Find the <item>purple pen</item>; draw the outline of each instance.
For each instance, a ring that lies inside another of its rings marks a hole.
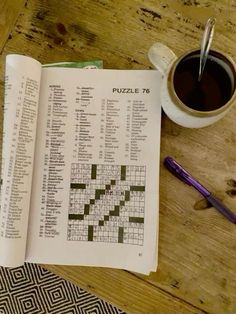
[[[219,200],[214,196],[200,183],[189,173],[179,164],[172,158],[168,156],[164,160],[164,164],[168,170],[182,181],[187,184],[194,187],[197,190],[207,199],[210,204],[214,207],[223,215],[228,219],[235,224],[236,224],[236,215],[226,206]]]

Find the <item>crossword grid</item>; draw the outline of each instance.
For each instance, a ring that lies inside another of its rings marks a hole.
[[[115,165],[93,164],[81,164],[73,163],[71,169],[70,198],[70,202],[68,220],[68,230],[67,239],[71,241],[84,241],[105,242],[122,243],[138,245],[143,245],[144,237],[144,220],[145,198],[145,181],[146,173],[145,166]]]

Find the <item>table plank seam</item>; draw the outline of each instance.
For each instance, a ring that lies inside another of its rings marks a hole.
[[[133,273],[129,271],[125,271],[128,273],[138,279],[155,288],[156,289],[158,289],[164,293],[169,295],[170,296],[175,299],[182,303],[192,307],[205,314],[210,314],[210,313],[189,302],[183,299],[160,287],[156,285],[149,281],[144,280],[142,277],[140,277],[134,273]]]

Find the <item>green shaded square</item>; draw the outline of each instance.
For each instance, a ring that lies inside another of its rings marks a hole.
[[[90,199],[90,204],[95,204],[95,200],[94,199]]]
[[[112,185],[106,185],[105,188],[106,190],[110,190],[111,186]]]
[[[118,243],[123,243],[124,239],[124,228],[123,227],[119,227],[118,232]]]
[[[99,226],[104,226],[104,221],[100,220],[99,221]]]
[[[93,232],[94,230],[92,225],[89,225],[88,228],[88,241],[93,241]]]
[[[120,205],[123,206],[125,205],[125,201],[120,201]]]
[[[95,200],[99,200],[101,195],[105,195],[105,190],[103,189],[97,189],[95,192]]]
[[[110,211],[109,212],[110,216],[119,216],[119,207],[117,204],[115,207],[114,205],[114,210]]]
[[[126,180],[126,166],[121,166],[121,175],[120,179],[122,180]]]
[[[130,192],[129,191],[125,191],[125,201],[130,201]]]
[[[91,179],[96,179],[97,167],[97,165],[93,164],[91,170]]]
[[[116,183],[116,181],[115,180],[111,180],[111,185],[115,185]]]
[[[96,190],[95,193],[95,200],[101,199],[100,198],[100,190]]]
[[[89,207],[90,209],[89,204],[85,204],[84,207],[84,213],[85,215],[89,215]]]
[[[109,216],[107,215],[104,216],[104,221],[109,221]]]
[[[84,215],[82,214],[69,214],[69,218],[68,216],[69,220],[84,220]]]

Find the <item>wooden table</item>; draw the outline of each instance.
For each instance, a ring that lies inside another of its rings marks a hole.
[[[207,128],[195,130],[187,129],[177,126],[164,115],[162,120],[160,193],[160,216],[159,265],[157,271],[149,276],[144,276],[119,270],[79,267],[44,266],[48,269],[130,313],[236,313],[236,227],[208,205],[196,191],[173,177],[162,165],[163,158],[167,155],[173,156],[204,184],[230,207],[236,210],[236,105],[223,120]],[[30,55],[43,63],[60,61],[102,59],[106,68],[129,69],[149,69],[151,65],[146,57],[148,49],[156,40],[165,43],[179,55],[189,49],[198,47],[205,22],[209,16],[215,16],[217,20],[213,47],[222,50],[230,55],[236,60],[236,1],[192,0],[173,1],[169,0],[158,1],[150,0],[63,0],[2,0],[0,4],[1,98],[3,103],[3,74],[4,58],[7,53],[18,53]]]

